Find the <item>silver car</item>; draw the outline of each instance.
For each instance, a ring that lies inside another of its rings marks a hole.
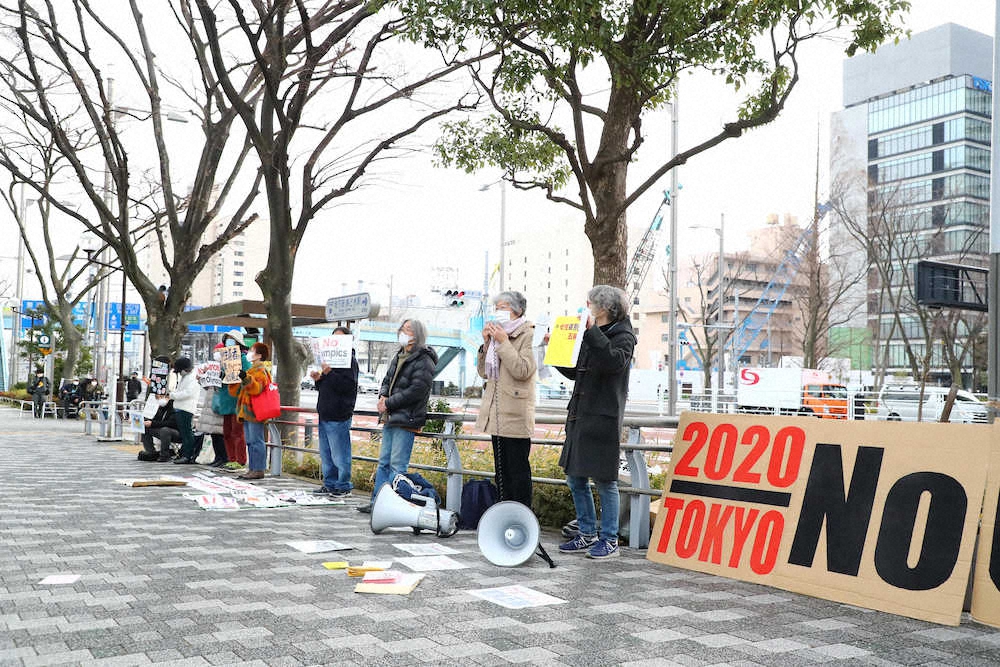
[[[920,400],[920,386],[915,384],[885,385],[879,394],[877,413],[879,419],[891,421],[917,421],[919,410],[921,422],[939,422],[949,390],[949,387],[928,386],[924,387],[923,400]],[[970,392],[963,390],[958,390],[950,416],[950,423],[987,423],[989,419],[987,407]]]

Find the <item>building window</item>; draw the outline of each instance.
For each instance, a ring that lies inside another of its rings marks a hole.
[[[668,333],[665,333],[661,334],[661,342],[669,342],[669,335]]]
[[[234,271],[233,274],[233,276],[237,277],[241,277],[245,274],[241,271]]]
[[[231,284],[235,287],[241,287],[243,286],[243,282],[241,281],[235,281]]]
[[[662,313],[660,319],[661,323],[668,323],[670,318],[669,319],[669,314],[665,313]]]

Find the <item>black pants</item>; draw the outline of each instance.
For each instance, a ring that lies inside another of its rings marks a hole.
[[[517,501],[531,508],[532,504],[532,491],[531,470],[528,458],[531,446],[530,439],[492,436],[492,441],[496,475],[495,480],[500,501]]]
[[[166,427],[161,428],[147,428],[142,436],[142,441],[145,452],[155,453],[155,447],[153,441],[154,436],[160,441],[160,456],[169,456],[171,452],[171,441],[180,442],[180,434],[177,430]]]
[[[46,396],[41,394],[33,394],[33,411],[34,417],[39,418],[43,417],[43,407],[46,400]]]

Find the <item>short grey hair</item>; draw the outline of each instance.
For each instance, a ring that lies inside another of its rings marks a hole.
[[[526,299],[524,295],[517,291],[508,290],[500,293],[493,297],[492,302],[495,305],[501,302],[506,302],[519,317],[524,315],[526,308]]]
[[[408,322],[413,333],[413,348],[416,349],[426,346],[427,332],[425,325],[421,321],[414,319],[404,319],[401,323],[397,333],[399,333]]]
[[[600,308],[608,311],[609,317],[612,322],[616,322],[628,318],[630,309],[627,296],[623,289],[608,285],[596,285],[589,291],[587,299],[592,304]]]

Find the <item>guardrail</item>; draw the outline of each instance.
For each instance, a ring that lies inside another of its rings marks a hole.
[[[629,496],[629,540],[637,549],[648,546],[650,530],[649,519],[650,497],[661,495],[661,491],[652,489],[644,453],[649,452],[672,452],[672,445],[643,444],[641,428],[677,428],[677,417],[651,417],[627,415],[623,423],[628,430],[627,441],[620,446],[629,471],[629,485],[619,487],[620,492]],[[492,441],[489,435],[455,433],[455,424],[476,421],[476,415],[460,413],[428,413],[428,420],[444,420],[444,432],[420,431],[417,437],[440,439],[446,456],[446,466],[410,463],[410,469],[444,472],[447,480],[446,508],[459,513],[461,507],[461,494],[465,476],[494,478],[493,472],[470,469],[463,466],[458,441]],[[304,442],[309,440],[316,423],[309,416],[301,421],[280,420],[269,423],[266,433],[266,444],[269,449],[269,466],[271,475],[281,476],[282,470],[282,452],[288,451],[318,454],[316,449],[291,445],[282,443],[280,425],[302,428]],[[535,424],[564,425],[565,415],[536,414]],[[532,445],[563,446],[563,439],[532,438]],[[304,415],[317,415],[314,409],[295,407],[282,407],[284,413]],[[566,485],[565,479],[532,476],[533,483]],[[363,433],[381,433],[381,426],[352,425],[352,431]],[[378,417],[375,411],[357,410],[355,416]],[[378,462],[376,457],[353,455],[352,460]]]

